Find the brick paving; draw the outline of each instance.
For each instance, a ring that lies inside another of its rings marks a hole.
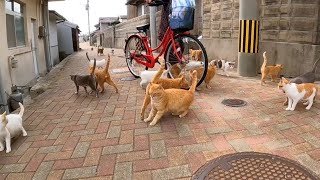
[[[11,154],[0,152],[0,179],[134,179],[189,179],[196,170],[207,161],[225,154],[237,152],[250,151],[264,152],[280,155],[298,161],[320,176],[320,105],[319,101],[314,104],[310,111],[306,111],[300,104],[294,112],[287,112],[282,104],[284,96],[276,87],[276,83],[269,83],[265,86],[261,87],[258,78],[227,77],[218,75],[212,80],[212,90],[203,89],[197,92],[195,100],[188,115],[183,118],[174,117],[168,114],[156,126],[151,127],[140,119],[139,114],[145,91],[139,87],[139,80],[121,82],[120,78],[132,76],[129,72],[117,72],[112,74],[113,78],[118,86],[120,93],[116,94],[113,87],[106,85],[106,91],[97,98],[93,96],[86,96],[84,90],[80,88],[80,95],[74,95],[75,87],[68,74],[87,73],[87,61],[85,57],[86,49],[70,56],[65,66],[56,76],[51,88],[36,98],[33,103],[27,106],[24,118],[24,126],[28,133],[28,137],[20,137],[13,142]],[[240,98],[248,102],[247,106],[239,108],[224,107],[220,102],[226,98]],[[122,50],[117,50],[112,59],[111,69],[126,69]],[[91,56],[95,56],[96,52],[90,52]]]

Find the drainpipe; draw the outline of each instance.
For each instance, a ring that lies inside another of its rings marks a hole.
[[[50,50],[49,30],[49,25],[48,20],[49,22],[48,9],[48,0],[44,0],[43,2],[42,0],[42,9],[43,21],[43,25],[45,29],[44,45],[46,64],[47,72],[49,72],[53,66],[51,59]]]
[[[156,48],[157,47],[157,43],[156,28],[156,7],[154,6],[149,6],[150,14],[150,30],[151,42],[151,46],[152,48]]]
[[[249,77],[253,77],[257,75],[256,67],[257,63],[256,61],[257,57],[259,41],[259,8],[257,0],[240,0],[239,17],[240,28],[239,35],[239,40],[238,63],[238,72],[240,76]]]
[[[4,106],[2,106],[6,109],[4,110],[8,112],[6,113],[9,113],[9,111],[7,103],[7,97],[6,95],[3,86],[4,88],[3,81],[1,73],[1,67],[0,69],[0,93],[2,102],[0,103],[3,103]]]

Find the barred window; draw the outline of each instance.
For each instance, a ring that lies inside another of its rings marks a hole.
[[[13,0],[5,0],[6,15],[6,19],[7,39],[8,47],[10,48],[14,47],[25,46],[26,45],[25,34],[25,24],[23,8],[23,4],[20,3]]]

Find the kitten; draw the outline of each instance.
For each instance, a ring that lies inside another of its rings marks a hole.
[[[313,68],[311,71],[297,77],[290,80],[290,83],[302,84],[303,83],[314,83],[316,79],[316,71],[317,65],[320,61],[320,58],[314,63]],[[288,98],[286,98],[286,101],[282,104],[287,105],[288,101]]]
[[[100,45],[99,44],[97,51],[97,53],[98,57],[100,55],[104,55],[104,52],[103,54],[104,48]]]
[[[118,93],[118,89],[116,85],[111,78],[109,71],[109,68],[111,59],[109,53],[108,55],[108,61],[104,69],[102,70],[98,70],[93,73],[96,75],[96,76],[98,84],[100,87],[101,88],[100,93],[103,93],[105,89],[104,86],[104,84],[105,82],[112,86],[116,89],[116,93]],[[92,73],[93,69],[91,66],[89,72]]]
[[[20,103],[19,102],[20,110],[19,114],[12,114],[6,115],[6,112],[3,113],[1,117],[0,128],[0,151],[3,151],[4,149],[4,142],[3,144],[4,140],[6,144],[6,153],[12,152],[11,151],[11,138],[19,136],[21,133],[21,131],[23,136],[27,136],[27,133],[23,127],[22,122],[23,121],[22,117],[24,113],[24,106]]]
[[[148,84],[150,83],[153,78],[157,73],[159,71],[150,71],[144,70],[146,71],[142,71],[140,75],[141,80],[140,85],[141,87],[145,89]],[[163,77],[163,79],[168,77],[169,69],[165,70],[161,76],[162,79]]]
[[[78,94],[79,90],[79,86],[85,87],[84,88],[85,90],[88,95],[88,93],[86,87],[89,86],[92,90],[96,92],[96,97],[98,97],[98,92],[97,88],[98,84],[97,82],[97,78],[94,74],[96,65],[96,60],[94,57],[94,63],[93,68],[90,74],[88,75],[70,75],[71,79],[75,84],[76,88],[76,94]]]
[[[216,73],[216,69],[215,62],[213,59],[209,64],[206,77],[205,77],[204,81],[206,85],[206,88],[211,89],[211,86],[209,84],[212,79],[215,75]],[[195,70],[197,70],[198,79],[202,77],[199,76],[201,76],[203,72],[203,68],[202,67]]]
[[[204,63],[201,61],[190,61],[186,64],[182,63],[176,63],[173,65],[169,65],[169,67],[170,71],[169,71],[173,77],[174,78],[178,78],[181,73],[181,72],[185,71],[194,70],[198,68],[200,68],[204,66]]]
[[[264,61],[261,67],[261,73],[262,75],[261,80],[261,84],[262,86],[265,82],[265,78],[268,76],[271,76],[273,82],[274,81],[275,81],[278,76],[280,72],[283,68],[283,65],[282,64],[278,64],[275,66],[265,66],[267,65],[267,61],[266,52],[264,52],[263,55]]]
[[[161,78],[161,76],[163,73],[165,68],[163,67],[165,66],[161,66],[157,73],[151,81],[152,83],[161,84],[164,89],[175,88],[179,89],[181,88],[185,89],[189,88],[189,83],[183,75],[180,75],[180,77],[175,79],[167,79]],[[141,110],[141,121],[142,119],[143,121],[146,108],[150,103],[151,101],[150,94],[149,96],[150,83],[149,83],[146,89],[146,95],[145,95],[143,104]]]
[[[293,111],[300,100],[306,100],[308,101],[303,104],[308,106],[306,108],[308,111],[311,107],[314,101],[314,99],[317,93],[318,89],[316,85],[317,84],[309,83],[305,83],[301,84],[291,83],[286,79],[283,76],[278,86],[280,88],[284,91],[289,100],[287,109],[285,110],[289,110]]]
[[[234,69],[235,63],[236,62],[232,62],[224,60],[215,60],[214,65],[215,63],[215,65],[218,69],[222,69],[226,76],[229,76],[228,72],[232,69]]]
[[[99,69],[101,69],[105,67],[106,65],[106,61],[107,60],[104,59],[96,61],[96,67]],[[86,51],[86,56],[89,62],[89,65],[92,69],[93,66],[94,60],[90,60],[90,59],[87,52]]]
[[[198,61],[202,59],[202,50],[197,50],[189,49],[189,53],[191,56],[192,60],[194,60]]]
[[[152,126],[156,124],[166,112],[170,112],[174,115],[179,115],[180,118],[185,116],[188,112],[190,106],[194,99],[194,94],[197,83],[197,72],[195,69],[192,73],[192,84],[189,90],[177,89],[164,89],[162,85],[160,84],[150,83],[150,87],[148,90],[148,94],[150,95],[152,108],[149,115],[147,119],[143,120],[146,122],[151,121],[150,126]]]

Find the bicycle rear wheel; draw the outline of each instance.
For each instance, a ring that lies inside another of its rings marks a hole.
[[[136,54],[134,55],[141,57],[144,61],[148,61],[143,57],[148,54],[146,49],[147,49],[144,44],[143,41],[140,36],[134,35],[133,35],[128,38],[128,39],[125,46],[125,56],[127,65],[129,70],[134,77],[139,78],[142,71],[148,69],[147,67],[139,63],[135,60],[133,59],[132,54]]]
[[[180,34],[175,37],[175,45],[177,49],[177,54],[182,60],[182,62],[179,61],[174,51],[173,43],[170,43],[165,53],[166,68],[170,68],[169,75],[172,78],[177,78],[181,73],[186,75],[188,77],[190,73],[185,73],[190,70],[197,70],[198,75],[197,86],[198,86],[202,83],[206,76],[208,68],[208,59],[206,51],[202,43],[198,39],[191,35]]]

